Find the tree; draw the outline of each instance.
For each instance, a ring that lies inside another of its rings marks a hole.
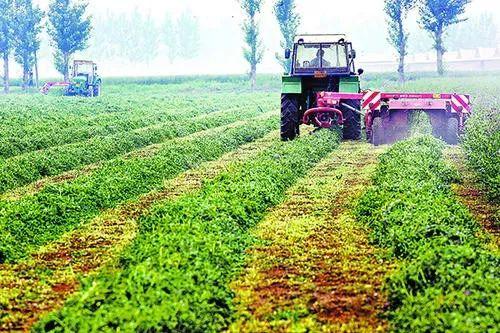
[[[15,60],[22,66],[23,72],[23,89],[26,89],[33,76],[33,66],[35,65],[36,57],[36,53],[40,47],[40,40],[39,36],[42,30],[41,22],[44,16],[43,12],[38,6],[34,6],[31,0],[16,0],[14,10],[15,10],[13,32],[14,30],[14,52]]]
[[[186,59],[190,59],[196,57],[199,49],[200,44],[199,25],[197,18],[189,11],[184,11],[179,18],[177,24],[177,33],[178,37],[182,42],[178,44],[178,55]]]
[[[434,41],[434,46],[437,56],[437,71],[440,75],[444,75],[443,56],[446,51],[443,38],[448,27],[466,20],[465,18],[461,18],[461,15],[465,13],[466,5],[472,1],[470,0],[422,0],[419,6],[419,11],[420,17],[419,22],[422,28],[430,34]]]
[[[52,40],[52,45],[56,49],[54,54],[56,67],[64,76],[64,80],[68,82],[69,76],[69,65],[71,57],[75,52],[83,50],[87,48],[91,30],[91,18],[85,14],[89,3],[83,2],[71,3],[71,0],[51,0],[49,6],[48,19],[49,17],[48,32]]]
[[[14,19],[14,4],[13,0],[0,0],[0,55],[3,59],[3,63],[4,67],[3,74],[4,72],[3,78],[4,92],[9,94],[9,58],[14,42],[14,33],[13,29]]]
[[[405,58],[407,54],[407,46],[409,33],[405,29],[404,23],[409,11],[414,7],[414,0],[385,0],[385,5],[384,10],[387,16],[388,30],[389,35],[388,40],[395,48],[397,50],[399,57],[399,65],[398,67],[399,79],[400,83],[405,81]]]
[[[486,48],[493,48],[497,46],[498,30],[493,14],[486,12],[484,12],[479,15],[472,17],[462,24],[454,26],[449,29],[446,45],[452,51],[457,51],[461,49],[471,49],[483,47]],[[479,35],[482,38],[478,38]]]
[[[244,33],[244,39],[247,46],[243,49],[244,56],[246,60],[250,65],[250,71],[249,75],[251,83],[252,89],[255,87],[256,81],[256,77],[257,65],[262,61],[264,53],[261,40],[260,39],[260,32],[257,23],[256,18],[261,9],[263,0],[239,0],[245,15],[245,17],[242,29]]]
[[[167,50],[167,56],[171,64],[174,61],[178,54],[178,40],[175,26],[173,21],[171,17],[167,14],[164,19],[163,23],[162,32],[162,38]]]
[[[283,49],[292,49],[294,42],[294,38],[297,34],[297,30],[300,23],[300,17],[295,11],[295,0],[277,0],[274,6],[274,13],[277,20],[279,24],[281,33],[283,38],[280,44]],[[285,60],[282,54],[279,53],[275,55],[277,59],[284,69],[285,73],[289,73],[291,68],[291,60]]]

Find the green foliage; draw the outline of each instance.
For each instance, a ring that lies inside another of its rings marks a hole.
[[[0,0],[0,57],[6,54],[9,55],[13,45],[13,41],[14,35],[13,36],[14,22],[13,18],[14,10],[14,0]]]
[[[35,331],[117,331],[208,332],[221,331],[228,325],[232,311],[232,293],[228,285],[242,264],[245,250],[252,240],[248,232],[266,213],[268,208],[279,203],[283,199],[286,190],[314,164],[324,157],[338,145],[338,134],[328,131],[321,131],[317,135],[307,136],[286,145],[279,142],[253,159],[240,165],[236,165],[229,171],[206,183],[200,192],[188,195],[176,201],[158,204],[149,216],[141,219],[140,233],[134,243],[123,255],[121,261],[122,271],[105,271],[94,278],[85,280],[82,293],[68,301],[63,309],[46,317],[36,326]]]
[[[257,21],[257,15],[261,10],[263,0],[238,0],[245,14],[245,18],[242,29],[244,34],[244,38],[246,45],[243,51],[245,59],[250,65],[250,77],[252,88],[255,86],[256,72],[257,65],[262,61],[264,54],[262,43],[260,36],[260,32]]]
[[[431,136],[414,138],[397,144],[381,157],[374,179],[374,186],[361,198],[356,212],[358,219],[372,228],[371,238],[376,244],[388,248],[393,255],[404,260],[399,269],[389,278],[386,286],[390,296],[389,318],[395,331],[457,331],[487,331],[500,325],[500,317],[496,310],[500,305],[500,286],[495,282],[500,276],[500,257],[483,249],[477,236],[480,232],[479,226],[451,192],[450,185],[457,174],[444,163],[442,153],[444,144]]]
[[[422,250],[416,260],[404,265],[389,279],[387,287],[391,292],[390,296],[391,308],[395,310],[390,315],[391,320],[398,331],[409,331],[422,332],[426,331],[469,332],[493,332],[498,326],[500,322],[500,314],[498,310],[500,303],[500,290],[498,283],[500,276],[500,256],[470,245],[452,246],[444,246],[431,242],[426,250]]]
[[[398,71],[400,77],[400,81],[405,81],[404,72],[404,59],[407,54],[408,33],[405,31],[404,23],[409,11],[415,6],[415,0],[385,0],[385,5],[384,10],[387,16],[388,29],[389,35],[388,39],[389,43],[393,45],[399,54],[400,61]]]
[[[44,12],[37,6],[32,4],[32,0],[15,0],[14,29],[15,40],[14,47],[14,53],[16,61],[22,66],[24,75],[24,87],[28,82],[30,73],[35,63],[35,53],[40,49],[40,38],[39,36],[42,30],[42,20],[44,16]]]
[[[489,193],[490,197],[493,202],[500,202],[500,115],[496,109],[483,108],[485,109],[476,109],[472,116],[468,121],[466,127],[466,134],[463,140],[463,146],[471,166],[478,173],[478,179]]]
[[[68,78],[69,64],[70,58],[76,51],[80,51],[87,48],[91,30],[91,21],[89,17],[86,17],[86,10],[89,3],[83,2],[71,3],[71,0],[52,0],[49,5],[48,20],[49,18],[48,32],[52,40],[52,44],[55,48],[55,61],[56,67],[64,76],[66,81]]]
[[[192,12],[188,11],[184,11],[179,18],[177,22],[177,26],[176,33],[179,39],[180,39],[177,44],[178,50],[178,55],[184,59],[191,59],[196,57],[200,46],[200,42],[199,23],[197,19]]]
[[[438,72],[441,76],[444,72],[444,69],[442,61],[442,57],[445,51],[443,37],[448,27],[467,20],[461,17],[465,12],[466,7],[472,0],[421,0],[419,6],[419,11],[420,17],[419,22],[422,28],[427,31],[434,41],[434,47],[438,55]]]
[[[227,128],[221,128],[197,136],[164,142],[157,150],[145,156],[119,158],[106,163],[99,170],[79,178],[72,182],[46,186],[41,192],[31,196],[27,196],[17,201],[9,202],[0,202],[0,262],[16,260],[25,256],[37,247],[55,239],[63,233],[87,221],[104,209],[111,208],[125,201],[133,199],[160,186],[163,180],[173,177],[181,172],[196,166],[204,161],[213,160],[243,144],[263,136],[276,126],[277,118],[265,118],[259,120],[253,119],[241,124]]]
[[[297,30],[300,24],[300,15],[296,13],[296,9],[295,0],[276,0],[274,7],[274,13],[279,25],[282,36],[282,39],[280,43],[282,49],[292,49],[294,42],[294,38],[297,34]],[[280,52],[276,57],[284,69],[285,73],[290,73],[291,67],[291,59],[286,60]]]
[[[36,151],[11,158],[0,164],[0,192],[28,184],[47,176],[55,176],[63,172],[101,161],[105,161],[125,153],[153,144],[159,143],[172,138],[184,136],[201,131],[254,117],[264,111],[254,107],[246,109],[241,109],[236,113],[232,110],[220,112],[175,122],[169,121],[131,131],[126,131],[108,136],[98,136],[88,140],[66,145],[53,147],[48,149]]]

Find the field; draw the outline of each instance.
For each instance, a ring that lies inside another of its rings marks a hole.
[[[101,97],[94,99],[15,94],[0,98],[0,331],[82,332],[336,332],[409,331],[496,332],[500,326],[500,208],[500,75],[414,78],[401,88],[390,76],[367,76],[363,86],[374,89],[418,91],[459,91],[474,95],[474,113],[459,146],[449,146],[425,133],[425,123],[414,123],[414,135],[404,142],[376,148],[364,142],[342,142],[338,131],[314,131],[306,126],[299,140],[284,143],[279,140],[279,77],[260,76],[256,91],[249,91],[243,77],[213,77],[110,79]]]

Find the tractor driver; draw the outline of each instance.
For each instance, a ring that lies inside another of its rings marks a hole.
[[[330,67],[330,63],[324,59],[324,56],[325,52],[323,49],[319,49],[317,52],[316,57],[310,62],[310,66],[311,68]],[[323,59],[322,61],[321,63],[321,59]],[[322,63],[322,67],[321,65]]]

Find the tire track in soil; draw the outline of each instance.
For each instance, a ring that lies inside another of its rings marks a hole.
[[[452,189],[459,201],[467,207],[474,217],[492,237],[492,244],[498,251],[500,248],[500,205],[489,201],[485,190],[483,190],[476,180],[476,174],[468,167],[465,153],[459,145],[452,147],[447,147],[444,152],[445,159],[458,170],[461,178],[460,182],[452,185]]]
[[[50,244],[31,256],[29,260],[18,264],[10,265],[6,264],[0,265],[0,331],[27,331],[43,314],[54,310],[63,305],[65,299],[79,288],[79,277],[91,274],[106,265],[114,266],[118,253],[134,239],[137,231],[136,219],[147,213],[153,204],[163,200],[171,200],[201,188],[204,180],[213,178],[230,168],[235,163],[240,163],[253,157],[270,146],[278,140],[278,133],[273,132],[261,139],[243,146],[215,161],[202,164],[199,168],[188,171],[176,178],[165,182],[162,190],[145,195],[136,201],[124,204],[117,208],[106,211],[86,225],[65,235],[58,241]]]
[[[231,285],[236,295],[236,312],[235,321],[228,331],[235,332],[306,332],[373,331],[386,329],[387,323],[378,317],[387,302],[381,289],[384,277],[393,265],[381,259],[383,250],[370,246],[367,237],[368,231],[354,220],[351,211],[356,200],[370,184],[370,180],[379,156],[386,148],[375,148],[368,144],[345,141],[334,153],[315,168],[290,190],[288,200],[273,210],[254,232],[259,244],[249,251],[249,260],[243,274]]]

